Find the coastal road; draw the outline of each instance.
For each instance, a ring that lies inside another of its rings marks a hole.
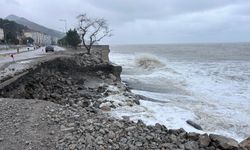
[[[19,53],[12,53],[12,51],[1,51],[0,56],[0,79],[8,75],[11,75],[18,71],[19,71],[28,67],[29,63],[36,61],[38,58],[45,57],[53,55],[53,53],[46,53],[45,51],[45,47],[41,47],[41,48],[34,50],[26,51],[22,51]],[[61,47],[58,46],[54,46],[55,52],[62,51],[66,50],[65,49]],[[9,55],[11,54],[13,54],[14,57],[14,61],[13,58]]]
[[[16,54],[17,52],[17,48],[11,48],[13,49],[4,50],[0,50],[0,56],[12,54]],[[30,50],[34,50],[34,47],[21,47],[23,48],[19,48],[19,53],[26,52],[28,52]]]

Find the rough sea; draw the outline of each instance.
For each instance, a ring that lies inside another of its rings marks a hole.
[[[110,57],[111,61],[122,66],[123,70],[121,78],[131,88],[133,93],[140,94],[155,100],[156,101],[141,100],[141,105],[130,107],[126,106],[113,110],[111,114],[116,117],[129,116],[133,120],[142,119],[147,125],[153,125],[156,123],[164,124],[167,128],[183,128],[187,131],[191,132],[208,133],[214,133],[232,137],[240,141],[250,136],[250,43],[220,43],[216,44],[177,44],[155,45],[125,45],[111,46],[111,50]],[[196,130],[191,126],[186,123],[186,120],[192,120],[202,127],[203,131]]]

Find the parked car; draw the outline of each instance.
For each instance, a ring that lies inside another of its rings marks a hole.
[[[48,52],[54,52],[54,47],[52,46],[46,46],[45,49],[46,54]]]

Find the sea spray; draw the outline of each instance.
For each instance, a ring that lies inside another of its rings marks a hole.
[[[116,63],[123,66],[122,80],[127,82],[132,89],[133,93],[142,95],[154,99],[167,101],[167,103],[161,103],[149,101],[141,101],[141,105],[134,107],[130,107],[122,109],[114,113],[122,116],[131,114],[131,119],[141,119],[148,124],[162,123],[169,128],[183,128],[190,132],[200,132],[188,125],[185,120],[192,120],[202,126],[204,132],[220,134],[225,136],[232,137],[240,141],[250,136],[250,130],[249,126],[250,120],[249,116],[250,112],[249,104],[250,76],[250,44],[226,44],[222,46],[219,44],[191,44],[184,45],[182,44],[178,45],[133,45],[113,47],[111,53],[111,60]],[[154,67],[155,63],[151,66],[151,63],[137,63],[144,59],[142,53],[148,53],[149,58],[155,58],[166,66]]]
[[[141,68],[148,70],[152,70],[157,68],[161,68],[165,66],[165,64],[160,61],[159,58],[151,54],[141,54],[137,56],[135,60],[136,65]]]

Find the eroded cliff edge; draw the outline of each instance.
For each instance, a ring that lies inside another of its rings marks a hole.
[[[18,75],[1,83],[0,90],[0,108],[0,149],[191,149],[208,149],[212,150],[219,149],[247,149],[247,140],[239,145],[235,140],[217,135],[212,135],[192,133],[188,133],[182,129],[175,130],[166,128],[165,126],[158,124],[154,126],[147,126],[141,121],[135,122],[131,121],[125,115],[123,120],[118,120],[109,116],[105,112],[120,106],[125,105],[131,106],[139,104],[139,97],[131,93],[125,85],[121,83],[120,76],[122,68],[104,61],[97,55],[90,55],[83,53],[69,53],[44,61],[42,61]],[[107,96],[118,94],[124,96],[122,100],[108,100]]]

